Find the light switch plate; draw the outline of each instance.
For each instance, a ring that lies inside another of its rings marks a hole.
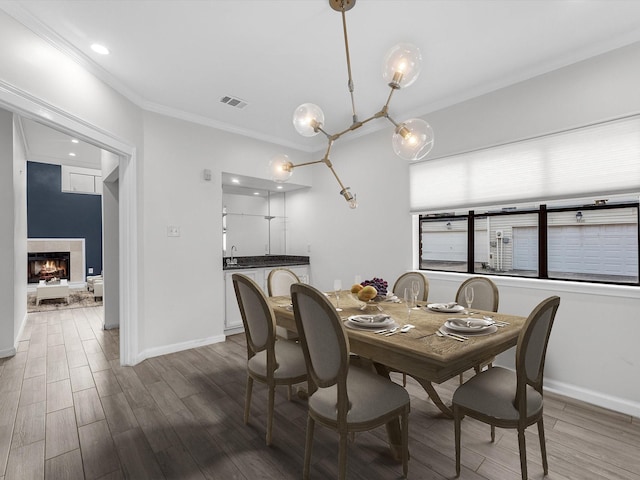
[[[167,236],[170,237],[179,237],[180,235],[180,228],[177,226],[168,226],[167,229]]]

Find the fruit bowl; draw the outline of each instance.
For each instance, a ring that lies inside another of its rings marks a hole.
[[[370,280],[366,280],[359,284],[354,284],[351,288],[351,292],[354,299],[361,304],[360,309],[363,310],[368,306],[373,306],[379,309],[381,308],[376,303],[384,300],[387,295],[387,282],[380,278],[375,277]]]
[[[356,293],[351,293],[352,297],[358,305],[359,309],[364,311],[368,308],[375,308],[381,311],[381,307],[377,304],[379,303],[378,296],[372,299],[366,300],[360,299]]]

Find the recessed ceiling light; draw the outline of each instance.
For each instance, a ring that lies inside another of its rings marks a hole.
[[[240,183],[239,180],[240,179],[234,178],[231,179],[232,183],[236,183],[236,184]]]
[[[108,48],[102,45],[96,43],[91,45],[91,49],[95,52],[102,55],[108,55],[110,52]]]
[[[69,156],[74,157],[76,156],[76,154],[72,152],[71,153],[70,151]]]
[[[79,143],[79,140],[78,140],[74,138],[74,139],[71,140],[71,142],[75,144]]]
[[[260,193],[258,192],[254,192],[254,195],[260,195]]]
[[[275,188],[280,189],[282,189],[285,188],[281,185],[279,185]]]

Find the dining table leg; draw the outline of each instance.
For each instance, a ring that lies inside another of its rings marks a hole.
[[[433,385],[430,381],[411,376],[423,387],[431,400],[445,416],[449,418],[453,418],[453,412],[451,408],[444,403],[435,389]]]

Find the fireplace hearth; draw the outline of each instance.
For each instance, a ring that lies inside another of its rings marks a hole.
[[[70,279],[70,252],[33,252],[28,254],[28,283],[38,283],[41,281],[49,281],[53,279]]]

